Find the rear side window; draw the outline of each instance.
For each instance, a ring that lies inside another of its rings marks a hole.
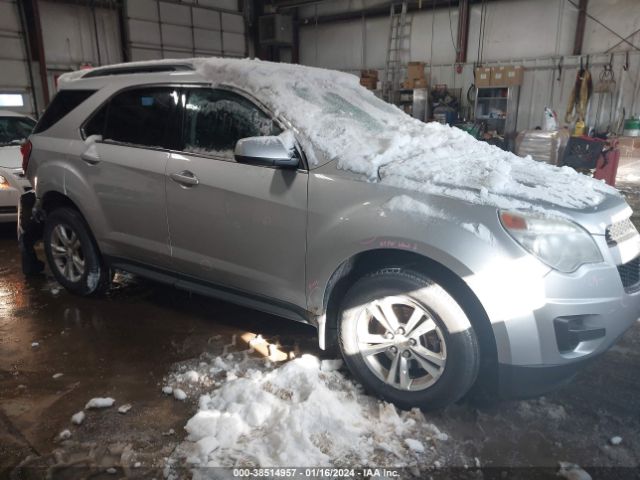
[[[45,111],[43,115],[38,122],[33,132],[35,134],[45,131],[51,127],[91,96],[97,90],[61,90],[56,95]]]
[[[103,112],[99,111],[86,126],[85,135],[96,134],[100,127],[101,122],[104,122],[103,140],[134,145],[167,148],[174,148],[177,132],[172,128],[173,118],[179,98],[178,92],[175,88],[167,87],[150,87],[152,88],[135,89],[124,91],[114,97],[109,103],[106,110],[106,120],[101,119]]]

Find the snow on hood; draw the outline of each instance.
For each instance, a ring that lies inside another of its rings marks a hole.
[[[503,208],[541,208],[541,202],[551,206],[579,209],[599,205],[609,194],[618,194],[615,189],[566,167],[559,168],[518,156],[477,140],[462,130],[433,122],[427,124],[412,118],[394,106],[389,105],[359,85],[359,80],[353,75],[310,67],[256,61],[212,58],[195,61],[196,70],[214,82],[228,83],[248,90],[278,113],[282,114],[326,157],[337,162],[338,168],[364,175],[370,180],[424,193],[456,197],[473,203],[494,205]],[[311,158],[312,163],[319,163],[318,158]]]
[[[556,207],[578,209],[595,206],[603,202],[607,195],[617,194],[616,190],[566,167],[559,168],[520,157],[475,139],[459,129],[436,123],[424,123],[412,118],[396,107],[388,104],[361,86],[356,75],[304,66],[245,59],[199,58],[191,60],[167,60],[163,62],[191,62],[199,74],[214,84],[228,84],[248,91],[266,104],[277,114],[282,114],[298,131],[298,136],[313,167],[334,159],[338,168],[364,175],[368,180],[424,193],[455,197],[472,203],[494,205],[501,208],[540,208]],[[60,80],[69,81],[79,77],[80,72],[64,75]]]

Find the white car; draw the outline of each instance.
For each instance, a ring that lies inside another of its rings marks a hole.
[[[22,167],[22,158],[20,150],[21,144],[27,139],[34,127],[36,122],[31,118],[22,114],[5,110],[0,110],[0,223],[16,221],[19,201],[21,194],[31,189],[31,185],[24,175]]]

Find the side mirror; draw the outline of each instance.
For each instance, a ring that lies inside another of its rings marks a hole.
[[[286,146],[281,137],[277,136],[263,136],[261,137],[251,137],[239,140],[236,145],[234,154],[237,162],[242,163],[262,166],[266,166],[286,168],[297,168],[300,160],[297,157],[295,150]]]

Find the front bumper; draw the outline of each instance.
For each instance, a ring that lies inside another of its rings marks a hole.
[[[583,267],[574,274],[568,275],[552,272],[547,275],[544,282],[544,303],[528,314],[493,325],[499,357],[499,391],[503,397],[523,397],[541,394],[560,386],[571,378],[594,358],[608,350],[628,329],[638,322],[640,315],[640,291],[636,288],[624,290],[618,269],[609,263]]]

